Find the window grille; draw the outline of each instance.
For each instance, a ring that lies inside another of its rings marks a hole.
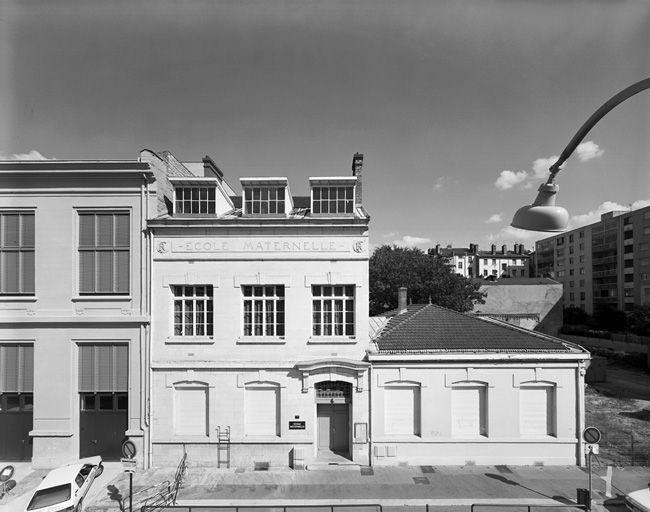
[[[252,214],[285,214],[285,190],[281,187],[246,187],[244,190],[244,213],[249,215]]]
[[[34,370],[34,350],[33,345],[19,344],[2,344],[0,347],[0,393],[13,392],[33,392]]]
[[[284,336],[285,332],[284,286],[270,286],[266,285],[262,286],[244,285],[242,289],[244,300],[244,316],[243,320],[244,336]]]
[[[339,187],[334,186],[330,187],[313,187],[312,213],[317,214],[349,214],[353,212],[353,187]]]
[[[128,345],[103,343],[101,344],[83,344],[79,346],[79,391],[92,393],[101,392],[128,392]]]
[[[35,266],[34,262],[35,254],[35,230],[34,223],[35,217],[33,212],[25,213],[15,212],[10,213],[0,213],[0,294],[23,295],[33,295],[35,290]]]
[[[216,202],[215,195],[217,190],[213,187],[179,187],[175,189],[175,214],[215,214]]]
[[[324,382],[315,383],[316,398],[344,398],[349,399],[351,396],[351,386],[349,383],[341,381],[328,381]]]
[[[354,323],[354,285],[312,285],[313,307],[313,336],[355,336]]]
[[[213,336],[213,287],[210,285],[194,286],[183,285],[171,286],[174,297],[174,336]]]

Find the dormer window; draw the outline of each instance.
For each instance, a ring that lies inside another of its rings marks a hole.
[[[353,214],[355,202],[355,188],[357,177],[346,178],[338,177],[336,178],[310,178],[312,197],[311,212],[315,215],[348,215]]]
[[[281,214],[285,214],[285,191],[284,187],[263,186],[253,186],[244,188],[244,214],[249,215]]]
[[[175,214],[215,214],[216,206],[216,189],[212,186],[180,186],[175,188]]]
[[[283,177],[249,177],[240,179],[243,191],[242,212],[244,216],[283,216],[292,211],[293,204],[288,185],[287,179]]]

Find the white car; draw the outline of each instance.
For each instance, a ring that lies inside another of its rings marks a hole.
[[[101,456],[96,456],[80,460],[77,462],[54,469],[47,474],[34,492],[27,506],[25,511],[52,512],[81,512],[84,498],[95,478],[102,474],[103,468]]]
[[[648,488],[643,489],[631,492],[625,496],[625,504],[627,509],[632,512],[650,512],[650,483]]]

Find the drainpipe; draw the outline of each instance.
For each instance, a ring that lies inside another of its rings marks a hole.
[[[146,175],[143,174],[143,185],[141,188],[141,267],[140,282],[141,286],[140,303],[140,311],[143,316],[147,317],[149,309],[148,304],[149,300],[148,289],[149,275],[151,267],[148,263],[150,251],[149,242],[149,236],[147,228],[147,222],[149,211],[149,181]],[[140,383],[141,387],[140,394],[140,425],[143,432],[143,468],[148,469],[150,460],[148,447],[149,438],[147,414],[148,380],[148,366],[147,362],[148,350],[148,338],[149,324],[140,324]],[[152,319],[149,315],[149,321]]]
[[[579,451],[578,456],[578,466],[584,466],[585,462],[585,448],[582,436],[585,426],[585,405],[584,378],[586,371],[586,365],[584,360],[579,360],[576,376],[578,407],[578,414],[577,429],[578,447]]]
[[[149,290],[148,297],[148,308],[150,323],[148,326],[147,347],[147,377],[148,381],[147,390],[146,413],[148,427],[148,442],[147,447],[149,464],[151,464],[152,458],[152,423],[151,419],[152,401],[151,397],[152,393],[152,327],[151,323],[153,320],[153,252],[154,236],[152,231],[148,230],[149,246],[149,260],[148,283]]]
[[[372,432],[373,410],[372,402],[373,398],[373,383],[372,362],[368,369],[368,373],[369,383],[368,388],[369,398],[368,396],[369,404],[368,429],[369,453],[369,466],[372,467],[373,465],[373,436]]]

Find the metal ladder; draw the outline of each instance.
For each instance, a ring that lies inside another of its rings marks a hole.
[[[230,468],[230,426],[223,427],[219,426],[216,430],[217,430],[217,438],[218,442],[217,451],[217,468],[223,467]]]

